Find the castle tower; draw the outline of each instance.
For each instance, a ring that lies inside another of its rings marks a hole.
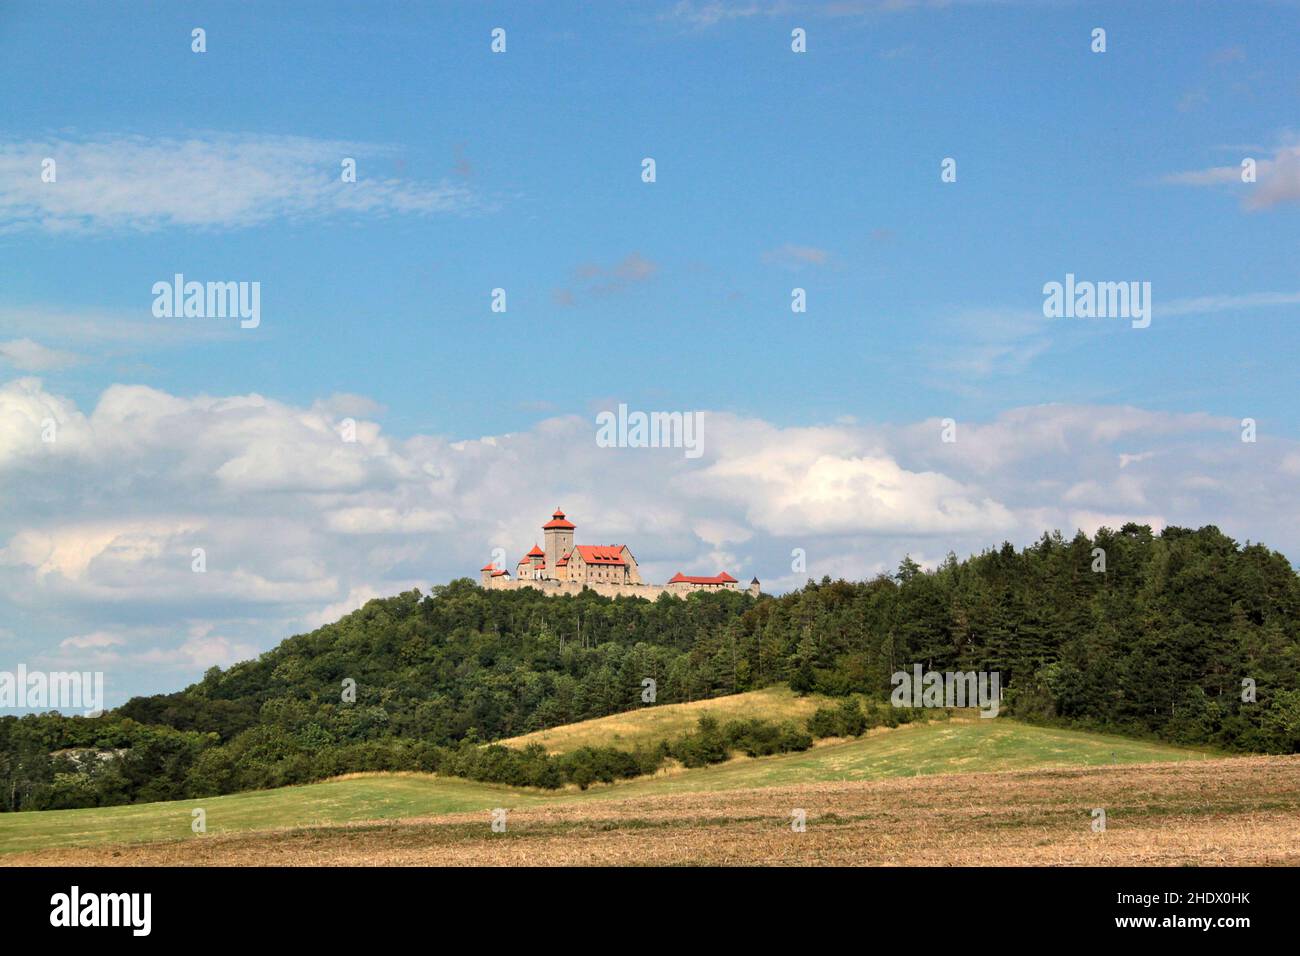
[[[755,598],[759,597],[761,593],[761,586],[759,581],[756,576],[752,580],[749,586],[748,593]]]
[[[574,544],[574,531],[576,526],[567,520],[563,511],[557,507],[550,521],[543,525],[545,545],[544,552],[547,571],[551,577],[558,576],[557,570],[560,566],[561,559],[572,551]]]

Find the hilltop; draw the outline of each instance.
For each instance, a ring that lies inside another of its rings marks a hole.
[[[1300,747],[1300,579],[1283,556],[1258,544],[1240,545],[1213,527],[1152,529],[1133,524],[1067,539],[1054,533],[1019,551],[1008,545],[927,571],[905,557],[896,573],[861,582],[821,580],[777,598],[728,590],[655,600],[483,589],[468,580],[376,600],[334,623],[285,640],[255,660],[209,671],[201,681],[177,693],[135,699],[102,718],[0,718],[0,805],[5,809],[57,809],[212,796],[322,780],[348,772],[440,769],[464,765],[465,748],[519,737],[546,742],[581,733],[556,728],[644,709],[643,691],[653,685],[656,705],[690,703],[786,685],[798,696],[886,701],[893,672],[919,664],[937,671],[998,672],[1004,689],[1003,712],[1023,719],[1239,751],[1291,753]],[[121,752],[110,759],[78,762],[54,754],[72,747]],[[785,746],[795,749],[806,705],[791,704]],[[538,778],[556,786],[555,770],[537,761]],[[611,751],[600,760],[629,763]]]

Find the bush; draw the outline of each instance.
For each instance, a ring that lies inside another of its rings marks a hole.
[[[584,747],[559,758],[559,769],[564,779],[574,783],[584,790],[593,782],[613,783],[616,779],[625,779],[639,776],[643,771],[643,763],[637,754],[610,748]]]
[[[781,747],[781,728],[775,724],[757,718],[745,720],[730,721],[724,728],[724,736],[729,746],[737,749],[751,757],[766,756],[782,752]]]
[[[855,697],[848,697],[835,707],[820,707],[807,722],[808,732],[815,738],[854,736],[861,736],[869,726],[868,721]]]
[[[817,709],[807,723],[810,734],[815,738],[823,738],[839,736],[841,726],[838,712],[835,708],[827,707],[822,707]]]
[[[787,722],[781,725],[781,734],[779,740],[780,752],[798,752],[805,751],[811,748],[813,744],[813,737],[808,733],[800,729],[793,723]]]
[[[847,697],[842,701],[837,710],[840,721],[841,733],[845,736],[860,736],[867,730],[867,721],[855,697]]]
[[[730,757],[730,749],[716,719],[709,715],[702,715],[699,719],[697,730],[681,736],[668,743],[668,753],[688,767],[699,767],[722,762]]]

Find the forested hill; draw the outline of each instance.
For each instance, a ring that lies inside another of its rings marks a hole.
[[[1015,711],[1152,731],[1178,742],[1211,742],[1250,749],[1294,749],[1300,735],[1284,740],[1288,718],[1264,719],[1278,705],[1293,715],[1300,671],[1300,580],[1285,557],[1260,545],[1240,546],[1212,526],[1195,531],[1173,527],[1154,537],[1147,526],[1129,525],[1091,537],[1050,535],[1018,553],[1011,545],[925,572],[905,558],[896,574],[861,583],[824,580],[779,598],[755,601],[742,594],[725,593],[651,602],[595,596],[549,598],[533,591],[484,591],[468,580],[368,603],[364,608],[310,634],[290,638],[257,660],[209,672],[203,681],[176,695],[133,700],[119,712],[142,722],[231,735],[258,720],[270,702],[319,717],[330,736],[356,740],[377,733],[453,742],[470,733],[484,741],[642,706],[643,679],[654,679],[659,703],[676,703],[788,681],[801,691],[889,693],[891,673],[918,663],[937,671],[998,670]],[[1256,681],[1257,703],[1241,705],[1242,678]],[[355,707],[341,702],[343,680],[356,680]]]
[[[1259,545],[1240,546],[1213,527],[1192,530],[1130,525],[1092,537],[1049,535],[1019,553],[1011,545],[926,572],[905,558],[896,573],[858,583],[824,580],[778,598],[726,593],[646,600],[482,590],[469,580],[380,600],[309,634],[292,637],[256,660],[209,671],[201,682],[174,694],[135,699],[101,719],[32,717],[0,719],[0,779],[14,809],[13,793],[45,794],[56,774],[90,773],[85,764],[51,766],[50,753],[69,747],[130,748],[114,765],[128,799],[157,799],[317,778],[337,769],[388,768],[391,741],[438,745],[490,740],[642,706],[646,678],[655,681],[656,703],[674,703],[788,682],[798,691],[890,693],[890,674],[916,664],[939,671],[998,670],[1006,693],[1004,712],[1234,749],[1279,752],[1300,751],[1300,579],[1283,556]],[[1255,701],[1242,702],[1243,679],[1255,682]]]
[[[590,591],[575,597],[549,597],[530,589],[511,591],[484,590],[468,579],[459,579],[423,598],[417,590],[373,601],[335,623],[289,639],[256,660],[208,671],[203,681],[177,694],[133,699],[118,712],[142,723],[220,732],[226,738],[257,721],[267,708],[309,713],[342,739],[363,739],[374,734],[416,737],[448,744],[469,735],[484,741],[640,707],[643,678],[657,680],[659,702],[681,702],[732,690],[720,684],[690,651],[708,646],[712,635],[728,632],[755,601],[743,593],[700,594],[686,601],[665,597],[657,601],[603,598]],[[355,702],[344,702],[345,681],[355,681]]]

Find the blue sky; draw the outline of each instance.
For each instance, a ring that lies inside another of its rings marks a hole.
[[[810,573],[869,575],[911,552],[929,560],[1102,520],[1211,521],[1300,557],[1289,487],[1300,474],[1296,320],[1300,313],[1300,69],[1295,54],[1300,11],[1294,3],[664,3],[637,4],[4,4],[0,23],[0,385],[9,388],[9,425],[0,425],[0,580],[0,662],[94,651],[124,671],[117,689],[169,689],[373,595],[474,571],[497,540],[514,556],[557,503],[585,508],[578,539],[635,538],[654,571],[757,573],[776,590],[800,583],[787,555],[806,544]],[[700,463],[610,455],[582,471],[594,413],[615,404],[716,415],[715,444]],[[150,287],[179,271],[192,279],[261,282],[262,324],[152,317]],[[1044,319],[1042,286],[1065,278],[1152,283],[1153,321]],[[332,455],[290,430],[350,413],[368,423],[367,460],[322,483],[311,471]],[[227,531],[226,584],[202,600],[155,566]],[[256,482],[219,415],[249,395],[264,403]],[[69,427],[76,459],[42,459],[31,430],[47,409]],[[957,451],[926,444],[946,416],[963,426]],[[1259,447],[1244,450],[1235,430],[1244,416],[1258,421]],[[646,481],[614,492],[597,477],[603,469]],[[1233,181],[1243,157],[1259,161],[1258,183]],[[357,159],[358,183],[337,183],[341,157]],[[41,158],[58,160],[58,183],[40,183]],[[791,313],[791,288],[807,289],[808,312]],[[808,53],[790,51],[792,28],[806,29]],[[507,52],[489,51],[492,28],[507,30]],[[339,530],[366,515],[390,529]],[[508,312],[489,311],[495,287],[507,290]],[[1092,28],[1106,29],[1106,53],[1090,52]],[[207,53],[191,52],[192,28],[206,29]],[[943,158],[957,160],[957,182],[940,182]],[[656,160],[657,182],[641,182],[642,158]]]
[[[1195,190],[1161,181],[1170,174],[1269,156],[1297,120],[1294,7],[1127,3],[973,5],[838,17],[763,14],[697,28],[665,6],[436,6],[424,11],[381,5],[164,5],[128,17],[97,4],[9,5],[2,44],[6,86],[27,93],[11,99],[2,127],[12,140],[107,134],[179,139],[212,131],[384,144],[390,155],[358,157],[361,176],[463,180],[477,207],[454,215],[267,223],[257,228],[5,236],[5,298],[11,303],[141,312],[150,283],[184,266],[192,275],[260,279],[266,298],[266,328],[215,347],[151,353],[149,382],[171,390],[256,391],[299,402],[328,391],[363,391],[389,408],[394,432],[430,430],[466,437],[526,427],[539,416],[527,397],[571,412],[616,393],[632,402],[729,409],[801,424],[843,414],[890,419],[951,412],[957,388],[966,415],[1034,401],[1108,401],[1254,415],[1294,434],[1296,391],[1291,382],[1294,307],[1158,321],[1141,337],[1109,329],[1058,346],[1011,382],[955,381],[933,368],[962,344],[947,324],[968,311],[1035,312],[1044,282],[1065,274],[1151,281],[1156,303],[1198,296],[1298,291],[1294,211],[1242,212],[1237,190]],[[634,252],[656,266],[653,276],[620,293],[553,300],[584,265],[611,268]],[[789,271],[763,258],[788,244],[825,250],[828,264]],[[100,363],[68,375],[69,387],[88,397],[114,379],[114,368]],[[789,288],[809,288],[809,314],[790,314]],[[810,53],[791,54],[788,31],[806,23]],[[491,288],[507,288],[508,317],[487,311]],[[490,54],[488,32],[507,27],[507,54]],[[940,183],[939,160],[957,158],[958,183]],[[208,53],[190,52],[190,27],[208,30]],[[1092,26],[1107,28],[1107,53],[1089,52]],[[656,157],[658,182],[639,181],[642,157]],[[1187,363],[1207,362],[1205,382],[1187,382]],[[575,386],[556,393],[557,370]]]

